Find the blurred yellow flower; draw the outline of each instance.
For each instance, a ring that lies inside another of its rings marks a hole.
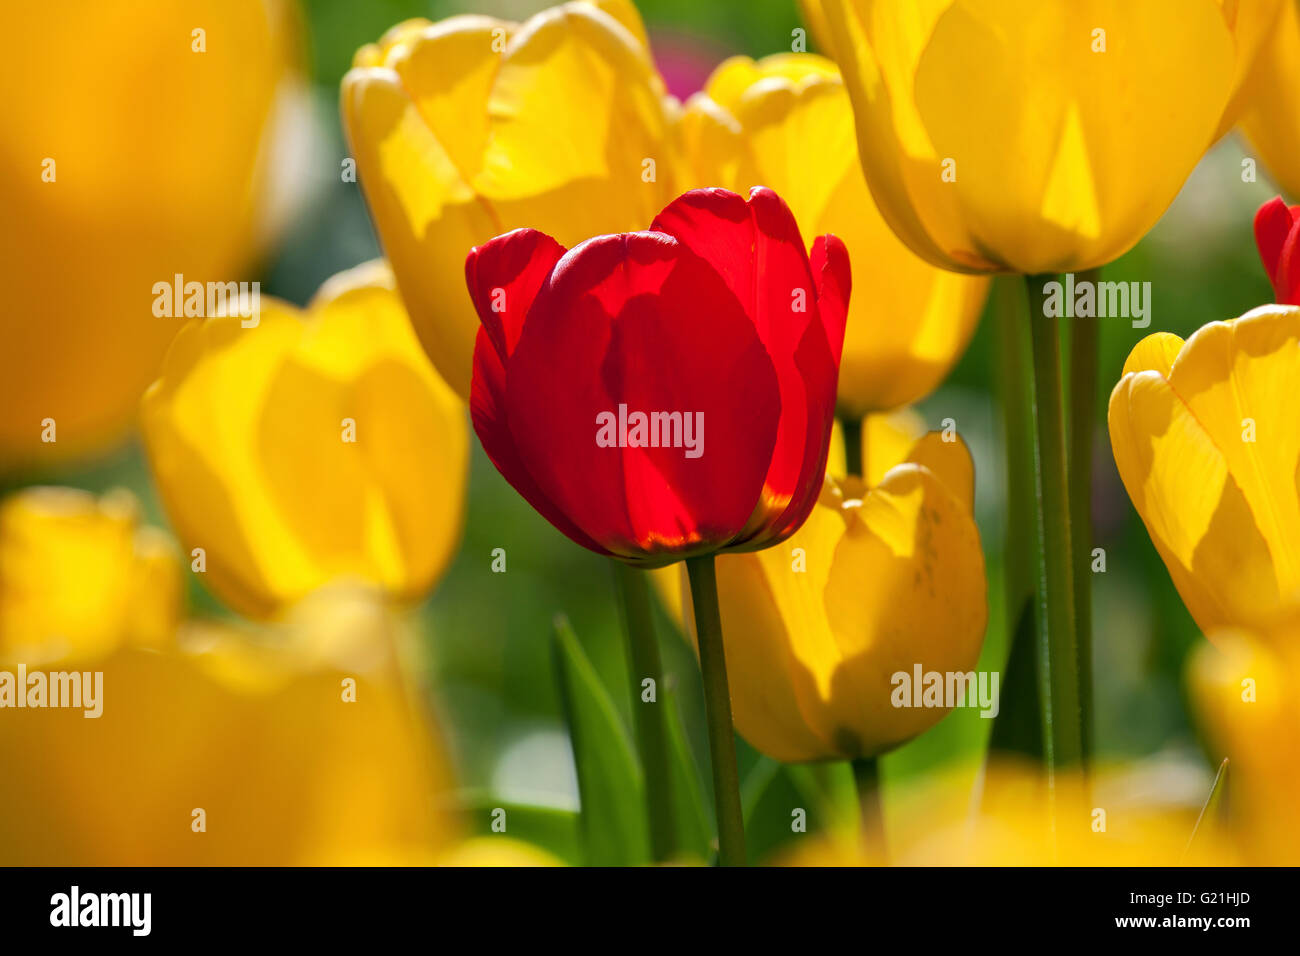
[[[149,459],[165,506],[194,570],[232,607],[251,616],[269,616],[331,581],[354,577],[402,601],[423,597],[447,566],[458,546],[465,502],[469,440],[464,406],[428,363],[410,327],[386,265],[376,261],[334,277],[323,286],[305,312],[277,300],[263,299],[255,328],[236,316],[192,322],[179,333],[144,401],[142,418]]]
[[[387,857],[395,846],[415,855],[434,855],[459,840],[458,822],[448,803],[450,777],[439,744],[396,676],[397,623],[390,612],[363,594],[322,592],[297,609],[288,622],[260,632],[243,632],[228,625],[195,623],[184,626],[174,645],[161,653],[126,646],[102,661],[64,661],[59,668],[102,672],[102,715],[91,720],[75,709],[12,709],[0,721],[0,763],[8,769],[0,793],[0,863],[7,865],[229,865],[346,864]]]
[[[545,851],[526,843],[493,835],[466,840],[441,855],[434,861],[437,865],[455,867],[551,867],[561,865],[560,861]]]
[[[1300,0],[1285,0],[1281,16],[1260,58],[1258,80],[1254,85],[1242,127],[1264,164],[1293,201],[1300,202]]]
[[[298,70],[301,34],[296,5],[284,0],[111,0],[94,3],[52,0],[5,6],[5,34],[15,39],[0,62],[0,87],[7,91],[0,149],[0,276],[5,292],[0,373],[0,471],[35,469],[104,450],[135,421],[139,399],[180,323],[150,313],[150,289],[177,274],[200,281],[238,281],[286,217],[285,198],[294,194],[293,143],[309,126],[308,89]]]
[[[594,235],[642,229],[677,193],[672,103],[650,58],[644,29],[631,0],[581,0],[547,10],[520,24],[479,16],[458,16],[434,24],[416,19],[395,26],[377,43],[360,48],[342,85],[341,114],[373,221],[423,345],[441,374],[464,397],[469,397],[473,344],[480,324],[465,287],[464,264],[471,247],[518,227],[535,227],[569,247]]]
[[[877,211],[859,164],[851,103],[834,63],[812,54],[782,54],[755,61],[745,57],[729,58],[713,72],[704,91],[689,99],[682,116],[683,147],[695,186],[722,186],[745,195],[754,184],[770,186],[788,203],[804,236],[832,233],[844,240],[853,266],[853,288],[839,377],[838,402],[842,413],[856,417],[909,404],[929,394],[946,375],[970,341],[987,293],[988,279],[945,272],[916,257],[893,233]]]
[[[131,493],[119,489],[99,497],[71,488],[39,487],[18,492],[0,502],[0,661],[48,662],[71,658],[88,661],[110,654],[125,644],[162,646],[170,642],[184,605],[179,560],[173,541],[159,529],[139,524],[139,504]]]
[[[1195,828],[1209,786],[1188,794],[1182,768],[1123,766],[1097,768],[1089,782],[1071,775],[1058,775],[1052,790],[1041,768],[1004,760],[979,770],[972,793],[970,775],[964,769],[923,777],[896,790],[896,798],[888,802],[900,812],[890,814],[890,863],[905,866],[1075,866],[1230,865],[1239,861],[1229,844],[1210,827]],[[849,830],[814,839],[781,856],[776,863],[795,866],[877,866],[883,862]]]
[[[884,470],[878,482],[828,477],[820,499],[804,526],[782,546],[755,553],[719,556],[716,568],[734,716],[738,731],[756,748],[781,761],[849,759],[882,753],[928,729],[948,712],[949,706],[895,706],[896,674],[967,673],[976,666],[987,622],[986,580],[979,536],[973,517],[974,476],[969,452],[960,438],[948,443],[935,431],[912,443],[899,443],[899,456],[886,471],[878,457],[873,468]],[[687,630],[693,634],[689,600],[685,607]]]
[[[1263,627],[1300,597],[1300,498],[1295,481],[1300,460],[1300,432],[1295,425],[1300,408],[1300,307],[1264,306],[1232,321],[1209,323],[1185,341],[1167,332],[1147,336],[1133,349],[1109,401],[1109,430],[1117,468],[1129,495],[1186,606],[1204,634],[1231,627]]]
[[[1228,818],[1231,831],[1239,838],[1248,861],[1260,865],[1297,865],[1300,861],[1300,624],[1293,613],[1270,633],[1257,635],[1236,631],[1216,633],[1214,645],[1204,644],[1196,650],[1189,667],[1189,682],[1202,722],[1214,748],[1213,755],[1229,759],[1226,777]]]
[[[1036,274],[1083,270],[1110,262],[1134,245],[1161,215],[1230,116],[1230,99],[1249,71],[1252,42],[1264,37],[1268,11],[1253,12],[1240,3],[1211,0],[925,0],[913,4],[875,0],[823,0],[828,32],[853,102],[865,175],[884,218],[913,251],[936,265],[960,271]]]

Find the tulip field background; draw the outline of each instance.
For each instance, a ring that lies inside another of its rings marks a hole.
[[[555,679],[550,632],[554,615],[564,613],[629,725],[630,687],[609,563],[567,541],[506,484],[473,441],[468,514],[462,546],[454,563],[420,611],[426,684],[449,737],[469,806],[537,807],[514,817],[511,834],[579,863],[576,782]],[[1272,297],[1250,235],[1252,214],[1276,189],[1267,182],[1241,182],[1242,144],[1232,135],[1206,156],[1158,227],[1105,272],[1105,278],[1152,283],[1151,328],[1135,329],[1125,320],[1102,320],[1099,393],[1095,419],[1094,546],[1106,549],[1107,571],[1094,577],[1096,752],[1100,764],[1138,758],[1151,786],[1193,805],[1205,797],[1216,762],[1204,751],[1187,702],[1183,679],[1185,655],[1201,639],[1117,477],[1105,429],[1105,402],[1131,347],[1147,332],[1166,330],[1185,336],[1207,322],[1235,316]],[[339,181],[339,163],[346,154],[338,122],[338,86],[356,48],[408,16],[438,18],[468,10],[521,20],[545,4],[507,0],[450,2],[311,0],[306,7],[319,150],[310,165],[311,199],[261,271],[262,292],[303,305],[326,277],[380,254],[357,184]],[[996,325],[988,316],[1001,296],[1025,297],[1019,279],[997,279],[977,335],[951,377],[918,407],[930,429],[952,417],[976,458],[976,513],[988,567],[990,618],[980,670],[1003,670],[1007,632],[1001,589],[1004,493],[995,380]],[[759,56],[790,49],[791,31],[802,24],[793,1],[637,0],[673,92],[684,98],[717,62],[733,52]],[[784,769],[742,745],[740,758],[745,801],[783,808],[816,800],[851,815],[854,796],[847,764],[810,771]],[[957,709],[932,730],[882,759],[886,809],[908,781],[980,753],[991,726],[972,709]],[[166,525],[140,446],[132,444],[76,471],[24,474],[15,484],[51,482],[98,491],[125,485],[141,498],[150,521]],[[699,677],[692,650],[665,614],[656,612],[669,674],[700,769],[708,768]],[[791,838],[787,810],[754,814],[749,830],[750,857],[766,859]],[[230,613],[190,574],[190,604],[195,613],[219,616]],[[507,549],[508,574],[492,574],[492,549]],[[469,815],[486,832],[487,812]]]

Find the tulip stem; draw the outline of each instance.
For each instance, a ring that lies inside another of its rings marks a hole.
[[[746,862],[744,825],[736,753],[713,553],[686,559],[686,563],[690,584],[702,675],[719,843],[719,864],[725,866],[743,866]]]
[[[1045,286],[1052,276],[1026,277],[1033,362],[1033,407],[1036,441],[1035,496],[1038,513],[1037,577],[1038,581],[1038,669],[1045,751],[1050,775],[1078,764],[1083,753],[1080,726],[1078,655],[1077,648],[1069,498],[1062,391],[1060,332],[1057,317],[1044,315]]]
[[[676,849],[668,743],[666,700],[660,697],[664,692],[661,656],[652,621],[650,600],[645,572],[614,559],[616,582],[622,608],[632,686],[632,705],[639,752],[645,783],[652,858],[656,862],[664,862],[672,858]],[[647,679],[654,681],[654,699],[646,703],[641,694],[642,682]]]
[[[1037,539],[1035,495],[1035,449],[1029,340],[1024,303],[1023,280],[1010,276],[995,279],[996,315],[1001,356],[997,376],[1003,419],[1005,518],[1003,533],[1003,586],[1006,651],[1000,714],[993,722],[989,748],[994,753],[1015,754],[1041,760],[1043,756],[1042,729],[1038,721],[1041,712],[1036,675],[1037,650],[1035,620],[1036,549],[1029,544]]]
[[[1073,567],[1081,724],[1082,761],[1086,767],[1090,759],[1093,745],[1092,708],[1092,636],[1091,603],[1092,551],[1091,506],[1094,418],[1096,410],[1099,339],[1099,324],[1096,317],[1075,317],[1071,327],[1069,387],[1071,397],[1069,475],[1071,531],[1074,553]],[[1101,269],[1092,269],[1080,275],[1080,282],[1089,281],[1096,289]]]
[[[882,864],[887,863],[887,844],[878,756],[856,758],[850,763],[857,786],[860,806],[863,843],[868,851],[868,858],[877,860]]]
[[[850,763],[857,786],[863,842],[872,857],[884,861],[886,853],[885,831],[880,783],[878,757],[856,758]],[[860,477],[864,474],[866,466],[865,449],[863,443],[863,420],[855,416],[842,416],[840,420],[844,439],[846,475]]]
[[[864,474],[866,464],[864,455],[863,440],[863,424],[862,419],[855,416],[841,416],[840,420],[844,442],[846,469],[846,474],[850,476],[860,476]]]

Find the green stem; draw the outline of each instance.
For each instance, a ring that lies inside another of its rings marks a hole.
[[[886,850],[885,830],[878,758],[874,757],[861,757],[852,761],[851,766],[857,787],[861,818],[862,839],[871,856],[884,862]],[[850,476],[862,476],[865,470],[867,450],[864,445],[863,422],[859,417],[842,416],[840,420],[845,444],[846,473]]]
[[[846,465],[846,473],[850,476],[860,476],[864,473],[866,464],[863,445],[863,423],[860,417],[841,416],[840,420],[844,441]]]
[[[1045,287],[1051,276],[1026,277],[1033,362],[1034,415],[1036,442],[1036,500],[1038,511],[1038,550],[1039,682],[1046,755],[1050,775],[1078,764],[1082,755],[1075,617],[1074,586],[1066,462],[1059,324],[1057,318],[1044,315]]]
[[[1086,768],[1093,750],[1092,699],[1092,623],[1091,618],[1092,548],[1091,505],[1093,445],[1097,393],[1099,325],[1097,317],[1077,317],[1072,320],[1070,348],[1070,438],[1069,475],[1071,531],[1074,554],[1073,568],[1081,723],[1082,758]],[[1081,274],[1080,281],[1099,282],[1101,269],[1093,269]]]
[[[614,559],[616,585],[621,601],[633,695],[633,711],[639,751],[645,782],[652,857],[656,863],[671,860],[676,851],[668,743],[667,714],[659,697],[664,691],[661,657],[652,622],[650,601],[645,572]],[[647,702],[642,697],[642,682],[648,678],[654,681],[654,700]]]
[[[854,759],[851,764],[858,791],[861,814],[862,838],[870,857],[882,863],[887,862],[887,844],[879,766],[879,760],[876,756]]]
[[[1023,283],[1020,277],[1006,276],[995,279],[995,308],[1000,354],[997,376],[1003,424],[1005,511],[1003,536],[1004,616],[1007,639],[1001,711],[992,724],[990,751],[1026,755],[1039,762],[1043,758],[1042,728],[1038,723],[1041,711],[1036,681],[1035,578],[1034,543],[1036,536],[1034,445],[1029,340],[1024,303]]]
[[[705,700],[705,705],[719,841],[719,863],[724,866],[742,866],[746,863],[744,827],[732,716],[713,554],[686,559],[691,590]]]

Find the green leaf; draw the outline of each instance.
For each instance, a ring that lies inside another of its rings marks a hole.
[[[581,827],[587,864],[608,866],[645,864],[649,858],[649,838],[646,820],[644,786],[641,770],[629,735],[597,673],[574,634],[566,618],[558,616],[554,628],[554,652],[563,711],[570,732],[581,800]]]
[[[1004,671],[999,713],[993,720],[993,727],[989,746],[992,754],[1027,756],[1040,762],[1043,758],[1043,741],[1035,647],[1036,635],[1033,602],[1026,599],[1011,618],[1015,623],[1011,647]]]
[[[709,862],[716,851],[714,822],[706,804],[698,766],[693,758],[681,720],[674,690],[667,690],[660,705],[667,708],[666,728],[670,768],[673,818],[677,836],[678,852]]]

